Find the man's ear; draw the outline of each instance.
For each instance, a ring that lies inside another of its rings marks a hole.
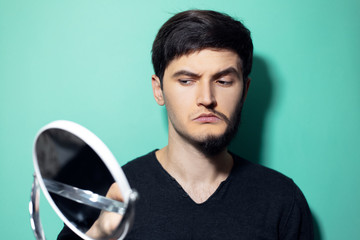
[[[245,84],[243,94],[243,101],[247,100],[246,99],[250,84],[251,80],[251,79],[249,76],[245,82]]]
[[[159,77],[155,75],[152,75],[152,84],[153,94],[156,101],[160,106],[163,106],[165,102],[164,101],[163,92],[161,87],[161,83]]]

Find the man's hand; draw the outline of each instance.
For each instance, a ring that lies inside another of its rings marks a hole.
[[[105,211],[101,211],[101,212],[98,218],[91,227],[86,233],[89,237],[96,239],[110,238],[113,237],[113,234],[116,229],[119,225],[121,221],[122,217],[123,216],[117,213]],[[122,196],[119,188],[117,184],[113,183],[109,189],[106,195],[106,197],[114,200],[124,202],[123,196]]]

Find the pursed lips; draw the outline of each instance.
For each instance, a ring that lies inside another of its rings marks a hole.
[[[206,114],[201,114],[193,119],[194,121],[202,123],[213,123],[217,122],[221,120],[221,118],[216,115],[212,113],[208,113]]]

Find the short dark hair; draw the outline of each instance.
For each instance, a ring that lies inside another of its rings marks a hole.
[[[178,57],[208,48],[221,49],[227,49],[236,52],[242,61],[242,69],[244,81],[246,80],[251,71],[253,54],[253,45],[249,30],[240,22],[225,14],[214,11],[206,10],[188,10],[177,14],[170,18],[160,29],[154,41],[152,48],[152,61],[155,73],[160,78],[161,84],[163,78],[165,69],[172,60]]]

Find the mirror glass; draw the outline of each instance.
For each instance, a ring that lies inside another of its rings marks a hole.
[[[70,122],[66,122],[65,126],[71,126],[71,128],[65,127],[48,127],[40,131],[35,141],[34,150],[34,157],[35,171],[41,187],[49,202],[60,217],[71,230],[84,239],[98,239],[106,237],[117,238],[123,238],[133,222],[134,209],[129,210],[129,189],[127,181],[116,161],[110,152],[97,137],[80,126]],[[112,224],[111,232],[107,232],[108,236],[101,235],[92,235],[92,231],[97,220],[105,218],[103,217],[108,217]],[[117,192],[122,193],[121,200],[108,198],[106,196],[110,188],[116,182],[113,187],[120,187]],[[120,179],[115,179],[116,175],[120,175]],[[121,172],[116,173],[113,168]],[[72,130],[75,126],[76,130]],[[104,157],[109,159],[104,160]]]

